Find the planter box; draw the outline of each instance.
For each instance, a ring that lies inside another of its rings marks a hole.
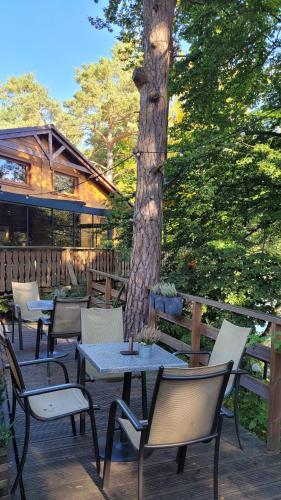
[[[182,313],[183,304],[183,300],[180,296],[174,297],[168,297],[157,294],[151,292],[149,298],[150,305],[158,311],[173,315],[181,315]]]

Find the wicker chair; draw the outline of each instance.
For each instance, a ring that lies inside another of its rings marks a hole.
[[[223,408],[224,415],[229,418],[234,417],[237,437],[240,449],[243,449],[241,442],[239,430],[239,422],[238,403],[240,380],[241,375],[246,373],[246,371],[239,368],[245,349],[246,342],[251,329],[235,325],[228,321],[224,320],[220,329],[215,343],[212,352],[206,351],[182,351],[175,353],[175,356],[179,354],[189,356],[193,354],[204,354],[209,356],[208,366],[211,366],[226,362],[231,358],[233,361],[233,370],[228,383],[225,393],[225,397],[233,394],[233,412],[232,412],[225,408]]]
[[[100,463],[98,443],[94,411],[98,407],[93,405],[92,397],[85,387],[78,384],[69,383],[69,379],[67,369],[63,363],[53,358],[18,362],[12,346],[5,332],[4,325],[0,322],[0,345],[4,348],[9,365],[12,383],[12,394],[11,425],[16,464],[17,466],[17,474],[11,489],[12,495],[16,490],[19,483],[23,499],[24,497],[24,488],[22,479],[22,475],[28,449],[31,417],[39,421],[47,421],[54,420],[66,417],[70,417],[73,435],[76,435],[76,429],[74,415],[88,412],[90,417],[92,431],[92,435],[97,471],[100,472]],[[28,390],[25,385],[23,376],[21,371],[21,367],[40,366],[44,363],[55,363],[62,367],[65,380],[64,384],[49,386]],[[25,414],[25,429],[23,447],[21,458],[19,455],[14,430],[14,424],[17,402]]]
[[[80,298],[75,297],[61,298],[56,297],[54,301],[54,306],[51,317],[48,333],[47,356],[52,356],[53,354],[55,341],[59,338],[75,338],[80,339],[81,335],[81,316],[80,311],[84,308],[89,308],[91,297],[87,295],[86,297]],[[43,324],[39,318],[36,346],[35,358],[38,359],[40,350],[40,342]]]
[[[21,282],[12,282],[13,302],[14,302],[12,312],[12,342],[14,342],[15,321],[19,322],[18,323],[19,339],[19,345],[21,350],[23,350],[23,345],[22,322],[37,322],[40,318],[41,324],[40,322],[41,331],[44,324],[48,326],[49,320],[49,316],[44,315],[42,311],[30,311],[27,306],[27,301],[35,301],[40,299],[38,286],[37,282],[19,283]]]
[[[139,452],[138,476],[138,500],[143,499],[143,467],[144,459],[148,453],[157,448],[168,448],[175,447],[179,449],[177,472],[182,474],[184,467],[184,461],[187,445],[215,440],[214,469],[214,498],[218,500],[218,466],[221,429],[223,416],[220,411],[225,391],[232,368],[234,362],[230,361],[227,363],[210,367],[171,369],[160,368],[158,374],[155,385],[148,421],[139,421],[123,400],[116,400],[111,404],[108,423],[103,482],[103,488],[108,488],[109,480],[113,442],[117,409],[121,409],[122,417],[117,419],[132,444]]]

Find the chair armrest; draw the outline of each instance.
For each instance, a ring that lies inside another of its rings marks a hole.
[[[48,393],[60,391],[67,389],[71,389],[75,388],[80,390],[85,394],[87,395],[89,402],[94,409],[99,409],[101,408],[97,405],[93,405],[91,396],[88,390],[83,386],[79,384],[73,383],[65,383],[67,384],[62,384],[53,386],[49,386],[41,388],[36,389],[26,390],[17,395],[21,398],[26,398]]]
[[[249,373],[246,371],[248,370],[242,369],[235,369],[237,370],[232,370],[230,375],[241,375]]]
[[[115,414],[118,406],[122,411],[122,412],[128,419],[135,429],[137,431],[141,431],[147,427],[147,424],[140,421],[131,410],[124,401],[120,399],[117,399],[112,402],[111,406],[110,411],[115,410]]]
[[[24,361],[18,362],[19,366],[22,367],[37,365],[39,365],[49,363],[55,363],[59,365],[60,365],[63,370],[65,378],[65,382],[69,384],[69,377],[67,369],[64,363],[56,359],[52,358],[45,358],[43,359],[39,359]],[[4,368],[10,368],[10,364],[6,364]]]

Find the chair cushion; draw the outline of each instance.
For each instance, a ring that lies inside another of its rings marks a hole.
[[[69,413],[77,413],[88,410],[89,406],[87,400],[80,389],[76,388],[70,388],[59,391],[56,391],[30,397],[28,399],[32,412],[37,416],[45,419],[59,417]]]
[[[120,418],[118,418],[118,421],[124,431],[132,444],[138,451],[140,444],[141,431],[136,431],[135,429],[128,419]],[[142,420],[139,422],[143,423],[147,423],[147,420]]]

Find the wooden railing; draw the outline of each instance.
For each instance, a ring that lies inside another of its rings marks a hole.
[[[163,332],[161,336],[161,342],[175,350],[191,350],[196,351],[200,350],[201,336],[215,340],[218,334],[218,329],[212,326],[202,322],[202,306],[211,307],[249,318],[270,323],[270,334],[281,338],[281,317],[276,316],[258,311],[187,294],[181,293],[179,295],[184,298],[186,304],[191,304],[192,310],[191,318],[184,316],[174,316],[163,313],[150,308],[149,315],[149,324],[155,326],[160,318],[173,324],[181,326],[191,332],[191,345],[187,344]],[[269,402],[268,420],[267,446],[269,451],[280,452],[281,399],[281,355],[274,347],[273,341],[270,347],[260,344],[254,345],[246,349],[246,354],[270,366],[270,382],[258,379],[248,374],[241,377],[241,385]],[[116,298],[119,292],[116,285],[121,283],[127,285],[128,279],[113,274],[99,273],[97,269],[88,269],[87,276],[88,293],[92,294],[95,289],[104,294],[104,299],[107,306],[112,298]],[[193,365],[198,361],[198,357],[193,356]],[[126,300],[126,289],[121,297]],[[102,277],[105,282],[96,281]],[[199,360],[204,362],[203,356]]]
[[[108,273],[117,273],[122,275],[129,272],[129,265],[127,261],[121,259],[119,254],[113,250],[104,250],[92,248],[64,247],[0,247],[0,293],[6,293],[11,291],[11,282],[14,281],[22,282],[37,281],[39,286],[47,288],[86,282],[86,273],[89,266]]]

